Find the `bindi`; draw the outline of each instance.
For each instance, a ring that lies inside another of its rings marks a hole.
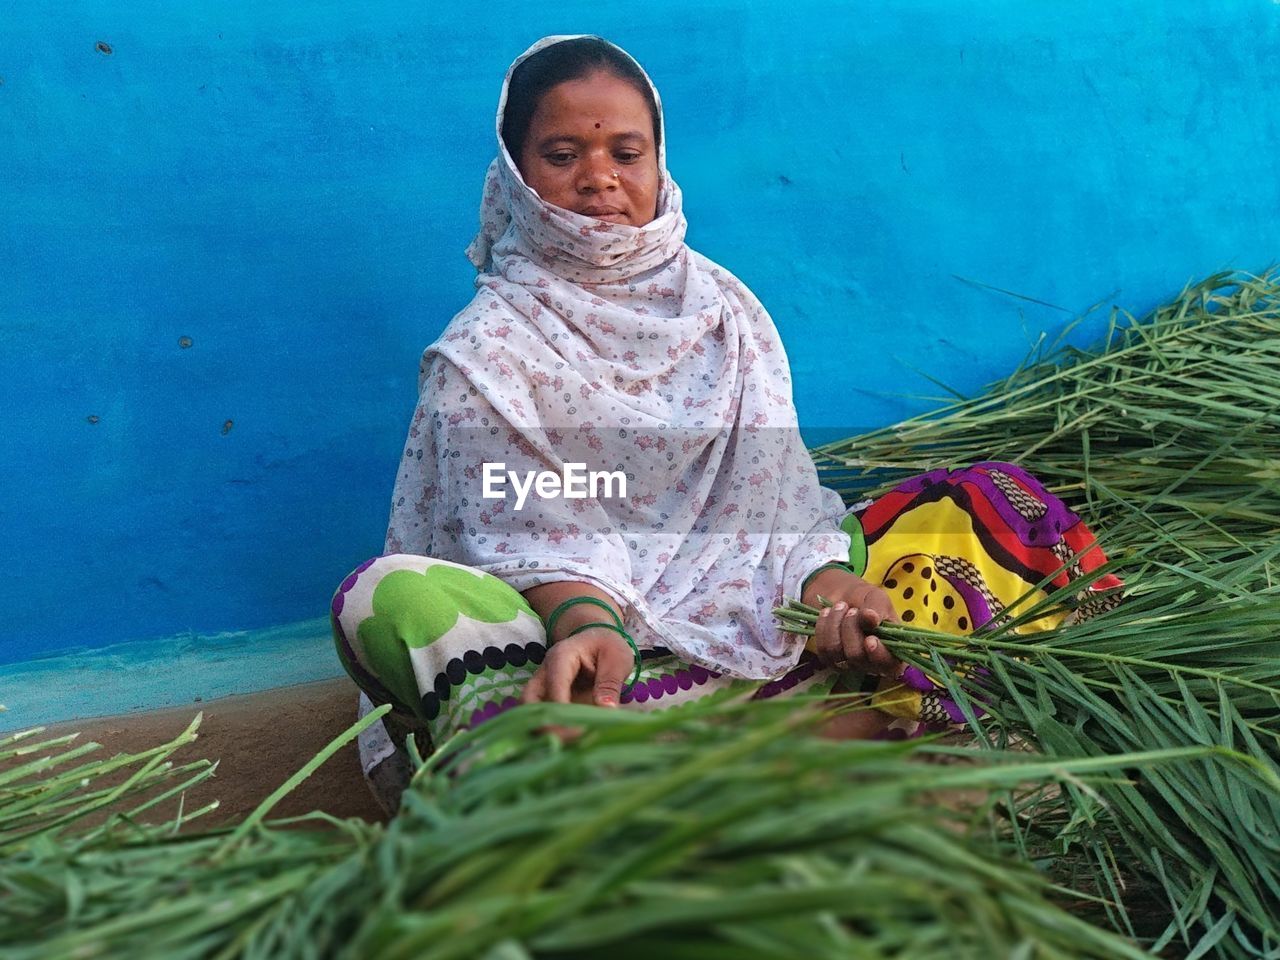
[[[593,126],[598,130],[601,126],[600,122],[596,122]]]

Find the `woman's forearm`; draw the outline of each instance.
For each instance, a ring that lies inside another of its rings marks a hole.
[[[615,601],[604,591],[590,583],[579,581],[556,581],[538,585],[527,590],[522,594],[536,612],[544,621],[558,605],[569,599],[580,596],[591,596],[604,601],[617,614],[618,622],[622,621],[623,613]],[[605,610],[594,604],[581,603],[567,608],[556,621],[554,628],[555,637],[548,637],[548,644],[561,640],[576,628],[592,622],[611,622],[609,615]]]

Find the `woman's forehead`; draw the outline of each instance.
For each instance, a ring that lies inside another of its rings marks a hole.
[[[597,73],[587,77],[565,81],[549,89],[539,100],[533,116],[533,125],[539,127],[569,125],[591,129],[608,129],[611,136],[631,135],[651,139],[652,118],[646,98],[630,83],[610,74]]]

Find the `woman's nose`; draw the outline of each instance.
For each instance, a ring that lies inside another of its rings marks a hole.
[[[602,156],[588,155],[582,164],[579,179],[579,189],[584,191],[601,190],[609,189],[617,185],[619,178],[613,158],[606,154]]]

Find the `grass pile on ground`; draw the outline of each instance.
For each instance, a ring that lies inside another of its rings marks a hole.
[[[1203,746],[1228,752],[1142,772],[1133,782],[1112,782],[1026,796],[1007,805],[1015,841],[1025,859],[1050,863],[1052,877],[1107,897],[1116,929],[1150,935],[1155,945],[1217,946],[1220,956],[1274,956],[1280,940],[1280,583],[1240,596],[1231,584],[1251,581],[1257,565],[1275,561],[1278,543],[1258,557],[1223,562],[1195,578],[1164,570],[1115,610],[1090,621],[1049,631],[1016,635],[1017,620],[971,637],[957,637],[896,624],[881,630],[894,653],[944,684],[969,713],[980,742],[998,751],[1023,741],[1048,758],[1115,757],[1134,751],[1175,751]],[[805,633],[818,611],[795,604],[781,614]],[[1023,619],[1045,612],[1029,609]]]
[[[1210,755],[1210,750],[1048,761],[1019,750],[975,754],[920,742],[833,742],[812,735],[820,704],[799,702],[742,703],[718,697],[668,711],[645,714],[572,705],[544,705],[508,712],[451,741],[422,767],[399,815],[387,827],[316,819],[317,830],[282,829],[255,816],[237,828],[192,834],[123,817],[82,837],[51,821],[10,840],[0,867],[0,937],[11,960],[107,957],[266,957],[321,956],[510,960],[533,957],[807,958],[999,956],[1134,958],[1144,953],[1082,917],[1098,906],[1053,884],[1008,843],[965,831],[966,818],[937,800],[957,790],[990,811],[1006,793],[1074,783],[1095,791],[1128,775]],[[26,800],[0,793],[0,808],[74,800],[57,786],[28,778],[8,781]],[[568,748],[538,729],[548,722],[583,726],[587,734]],[[143,766],[148,757],[113,760]]]

